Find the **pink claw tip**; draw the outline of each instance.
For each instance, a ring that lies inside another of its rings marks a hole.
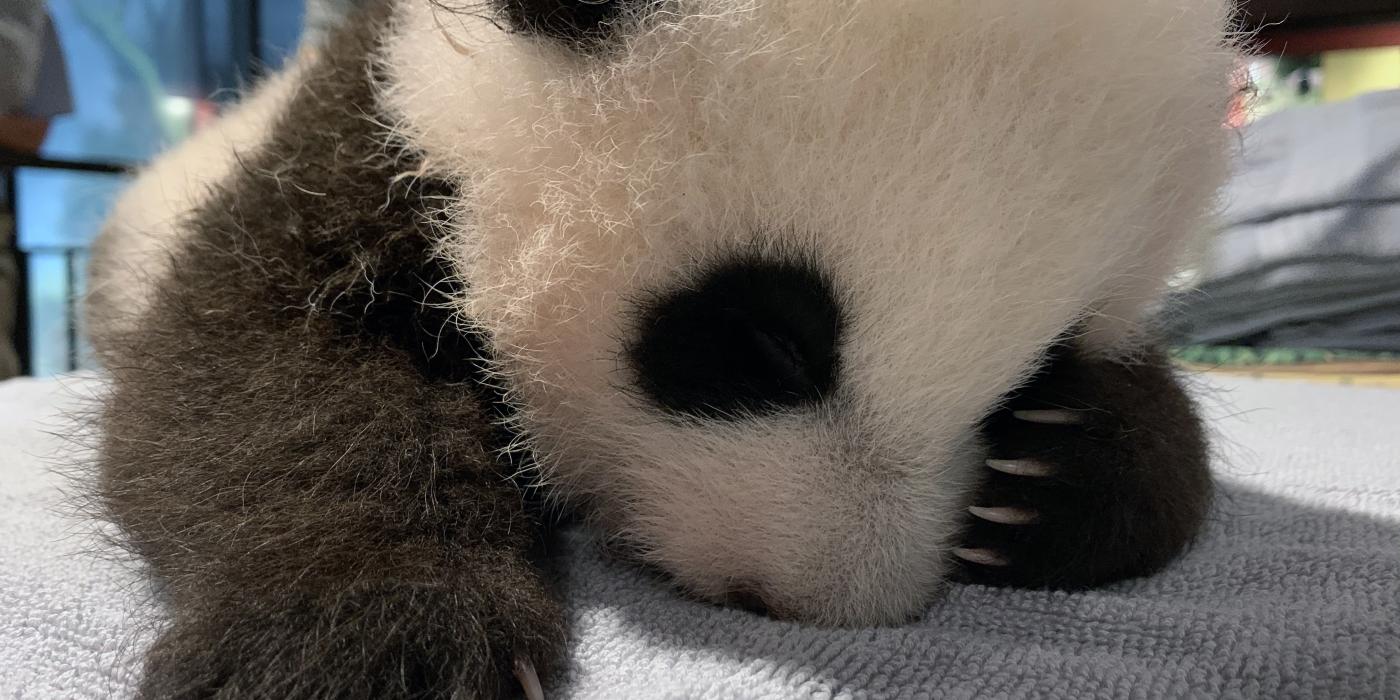
[[[953,552],[954,556],[974,564],[998,567],[1008,566],[1010,562],[1006,557],[992,550],[967,548],[955,548]]]
[[[1077,425],[1083,422],[1083,416],[1073,411],[1067,410],[1023,410],[1013,412],[1013,417],[1019,420],[1038,424],[1063,426],[1072,425]]]
[[[1047,477],[1053,475],[1053,470],[1050,466],[1038,461],[1030,459],[1020,459],[1016,460],[987,460],[986,464],[991,469],[1014,476],[1037,477]]]
[[[987,507],[971,506],[967,509],[974,516],[989,522],[1008,525],[1027,525],[1035,523],[1038,519],[1038,514],[1034,511],[1029,509],[1012,507]]]
[[[536,670],[532,662],[528,657],[518,656],[514,662],[514,672],[524,691],[526,700],[544,700],[543,688]]]

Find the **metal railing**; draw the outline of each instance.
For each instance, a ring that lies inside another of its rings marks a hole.
[[[32,316],[30,262],[31,254],[62,255],[66,276],[64,288],[70,291],[65,300],[65,325],[68,343],[67,369],[76,369],[79,364],[79,321],[76,295],[71,292],[79,287],[81,274],[79,260],[86,252],[86,248],[62,246],[34,246],[27,249],[21,245],[18,227],[18,203],[17,170],[28,168],[95,174],[124,175],[132,171],[131,167],[119,164],[46,158],[38,155],[0,148],[0,172],[4,179],[4,205],[16,224],[7,245],[17,268],[16,321],[12,340],[20,361],[21,374],[32,374],[34,366],[32,329],[34,325]]]

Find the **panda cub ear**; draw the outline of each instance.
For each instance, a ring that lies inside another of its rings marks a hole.
[[[577,45],[591,44],[608,38],[618,21],[627,9],[654,0],[498,0],[501,11],[513,29],[523,33],[564,41]]]

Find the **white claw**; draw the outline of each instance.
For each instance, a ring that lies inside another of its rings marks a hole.
[[[514,672],[524,691],[526,700],[544,700],[543,688],[534,665],[529,658],[517,656],[514,663]]]
[[[1038,519],[1038,514],[1034,511],[1029,509],[1012,507],[987,507],[971,506],[967,509],[974,516],[993,523],[1009,525],[1027,525],[1035,523]]]
[[[956,548],[951,551],[956,557],[972,563],[988,566],[1001,567],[1007,566],[1011,563],[1006,557],[994,551],[985,549]]]
[[[1083,416],[1075,411],[1055,409],[1057,410],[1025,410],[1013,412],[1013,417],[1023,421],[1040,424],[1062,426],[1077,425],[1083,422]]]
[[[986,462],[987,466],[996,471],[1015,476],[1034,477],[1047,477],[1053,475],[1053,468],[1041,462],[1029,459],[1011,460],[992,460]]]

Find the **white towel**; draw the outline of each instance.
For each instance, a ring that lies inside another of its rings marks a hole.
[[[918,623],[898,629],[835,631],[811,629],[681,600],[656,581],[596,556],[585,535],[575,535],[566,587],[574,632],[567,673],[550,697],[608,700],[620,698],[1145,698],[1173,697],[1286,698],[1400,698],[1400,391],[1216,379],[1203,398],[1216,426],[1222,496],[1205,536],[1191,552],[1162,575],[1087,593],[1068,594],[955,587]],[[81,530],[54,512],[59,481],[44,473],[46,458],[72,448],[43,429],[61,427],[60,409],[97,385],[89,379],[62,383],[25,381],[0,384],[0,698],[104,698],[129,696],[155,611],[146,606],[143,583],[122,565],[81,553],[92,544],[66,534]]]

